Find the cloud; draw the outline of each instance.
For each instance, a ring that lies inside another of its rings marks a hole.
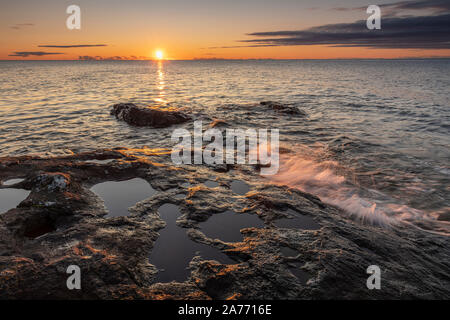
[[[450,49],[450,14],[442,14],[444,15],[422,16],[396,17],[385,18],[381,21],[382,30],[368,30],[366,27],[366,20],[362,20],[352,23],[332,24],[296,31],[255,32],[246,35],[253,37],[253,39],[239,41],[252,46],[256,45],[271,46],[318,45],[326,45],[338,47],[398,48],[407,49]]]
[[[84,55],[86,56],[79,56],[78,60],[93,61],[102,61],[121,60],[149,60],[149,58],[148,57],[140,56],[133,56],[135,55],[129,56],[114,56],[110,57],[94,56]]]
[[[52,55],[56,55],[65,54],[63,53],[46,52],[42,52],[41,51],[37,52],[14,52],[14,54],[10,54],[9,56],[27,57],[30,56],[39,56]]]
[[[85,55],[87,56],[79,56],[78,60],[84,60],[89,61],[98,60],[102,60],[102,57],[100,56],[91,56]]]
[[[18,30],[22,28],[22,27],[33,26],[35,25],[32,23],[19,23],[21,24],[16,24],[12,26],[10,26],[11,29],[15,29]]]
[[[79,45],[40,45],[37,47],[50,48],[79,48],[96,47],[105,47],[109,45],[104,44],[95,44],[91,45],[87,44],[81,44]]]
[[[272,45],[268,44],[257,44],[255,45],[245,45],[227,46],[216,46],[204,48],[200,48],[203,49],[227,49],[242,48],[257,47],[261,47],[278,46],[275,44]]]
[[[90,56],[86,55],[84,56],[79,56],[78,60],[135,60],[133,59],[128,59],[128,57],[116,56],[109,57],[95,56]]]
[[[448,13],[450,10],[450,1],[446,0],[415,0],[413,1],[403,1],[395,3],[390,3],[379,6],[392,9],[407,10],[418,10],[431,9],[439,13]]]
[[[448,13],[450,10],[450,0],[411,0],[409,1],[403,1],[384,4],[378,5],[382,8],[388,9],[390,13],[391,13],[397,10],[425,10],[430,9],[437,13]],[[333,10],[340,11],[345,11],[366,10],[367,6],[365,7],[357,7],[349,8],[341,7],[333,8]]]

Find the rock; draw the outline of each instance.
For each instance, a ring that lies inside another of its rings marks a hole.
[[[0,181],[19,176],[26,178],[20,185],[31,192],[29,198],[17,208],[0,215],[0,299],[274,299],[447,299],[450,295],[450,281],[448,275],[450,268],[450,237],[399,223],[386,229],[353,221],[341,210],[321,202],[319,198],[295,189],[271,185],[257,177],[251,168],[236,165],[225,174],[207,166],[173,166],[169,151],[116,148],[53,158],[0,158],[0,164],[6,168],[0,171]],[[166,225],[158,213],[158,208],[167,203],[176,204],[180,209],[181,215],[177,220],[177,226],[185,228],[191,240],[218,249],[236,263],[227,265],[198,256],[193,257],[189,265],[191,276],[182,282],[155,283],[157,269],[149,260],[149,256],[162,228]],[[88,189],[94,184],[114,180],[125,180],[138,177],[147,180],[158,191],[158,196],[145,199],[130,209],[132,215],[105,219],[106,212],[102,200]],[[255,215],[264,222],[264,228],[241,228],[242,241],[233,243],[207,237],[200,226],[201,222],[228,210]],[[289,208],[314,220],[321,228],[317,230],[307,230],[275,227],[276,220],[286,218]],[[252,184],[252,190],[244,196],[237,197],[229,188],[216,188],[213,192],[203,185],[204,180],[216,176],[225,186],[236,180],[246,180]],[[381,290],[366,289],[367,267],[374,264],[380,266],[382,273]],[[66,284],[68,276],[66,268],[75,264],[81,268],[81,290],[68,290]],[[299,254],[291,256],[282,255],[286,246]],[[117,159],[109,163],[87,162],[87,160]],[[180,193],[187,194],[181,198],[174,197]]]
[[[168,127],[172,125],[187,122],[192,118],[178,111],[164,111],[149,107],[139,107],[132,103],[120,103],[112,106],[111,115],[115,115],[118,120],[124,121],[133,126],[146,126],[159,128]]]
[[[295,115],[306,116],[306,113],[296,107],[292,106],[285,105],[277,102],[268,101],[267,101],[260,102],[260,105],[265,106],[272,110],[277,111],[275,112],[291,115]]]
[[[44,188],[51,192],[65,190],[69,186],[70,182],[70,176],[67,174],[59,172],[55,173],[45,172],[47,173],[42,173],[37,176],[35,185],[38,190]]]
[[[447,210],[447,211],[440,213],[439,218],[438,216],[438,220],[442,221],[446,221],[450,222],[450,210]]]

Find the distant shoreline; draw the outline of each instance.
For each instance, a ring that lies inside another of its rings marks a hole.
[[[176,59],[172,60],[162,60],[162,62],[192,61],[402,61],[433,60],[450,60],[450,57],[424,58],[417,57],[417,58],[411,57],[413,58],[349,58],[327,59],[274,59],[270,58],[262,59],[219,59],[221,58],[213,59],[190,59],[180,60]],[[126,62],[133,61],[140,61],[159,62],[160,60],[149,59],[145,60],[106,59],[101,59],[97,60],[93,59],[92,60],[74,59],[76,60],[70,59],[51,60],[35,59],[3,59],[5,60],[0,60],[0,62],[28,61],[39,62],[37,61],[48,62],[54,62],[83,61],[87,62],[98,61],[107,61],[105,62],[118,61]]]

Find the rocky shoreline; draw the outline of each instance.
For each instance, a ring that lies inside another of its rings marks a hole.
[[[19,206],[0,215],[0,299],[381,299],[435,299],[450,298],[450,242],[448,237],[419,230],[400,223],[387,228],[365,225],[350,219],[339,209],[322,203],[317,197],[299,191],[263,183],[255,167],[247,166],[212,167],[208,166],[172,166],[169,150],[115,148],[51,158],[28,156],[0,158],[0,181],[19,178],[24,180],[11,185],[0,185],[0,191],[10,188],[30,190],[30,194]],[[166,223],[158,213],[158,208],[167,203],[175,204],[182,211],[176,222],[192,240],[215,248],[233,260],[234,264],[223,264],[196,256],[190,262],[190,277],[183,282],[155,283],[158,270],[149,260],[149,255]],[[107,211],[102,200],[88,188],[105,181],[120,181],[139,177],[150,183],[157,193],[132,207],[128,216],[106,218]],[[243,241],[229,242],[207,237],[199,228],[199,224],[226,210],[255,215],[264,222],[264,228],[248,228],[241,230]],[[277,227],[276,221],[286,217],[288,209],[313,220],[320,228],[306,229]],[[366,268],[371,265],[379,265],[382,271],[381,290],[368,290],[366,286]],[[81,290],[67,290],[68,265],[78,265],[82,271]],[[244,180],[251,188],[244,196],[234,193],[230,186],[234,180]],[[206,180],[214,180],[218,186],[207,187]]]

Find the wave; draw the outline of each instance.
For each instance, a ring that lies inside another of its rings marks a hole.
[[[436,220],[428,217],[426,213],[403,204],[398,203],[398,200],[393,199],[379,190],[365,188],[340,173],[346,170],[336,160],[322,159],[312,156],[317,153],[317,150],[302,146],[303,151],[294,153],[281,153],[279,157],[280,161],[280,167],[277,174],[264,176],[273,183],[280,185],[286,185],[317,196],[325,203],[335,206],[344,210],[351,217],[362,222],[383,227],[387,227],[400,221],[406,221],[418,219],[425,219]]]

